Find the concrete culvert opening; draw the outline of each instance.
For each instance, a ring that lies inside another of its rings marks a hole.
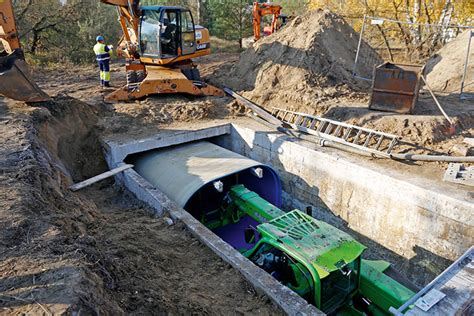
[[[203,224],[209,224],[219,215],[212,212],[225,202],[226,189],[245,182],[245,186],[276,207],[286,210],[297,208],[335,227],[353,237],[368,247],[361,259],[383,259],[392,263],[401,274],[393,274],[393,269],[383,272],[415,292],[418,287],[426,284],[450,263],[445,258],[456,257],[465,247],[461,245],[448,249],[453,254],[446,254],[447,248],[439,247],[440,243],[454,243],[451,235],[439,235],[437,230],[426,235],[426,230],[413,230],[399,219],[412,216],[419,225],[444,225],[455,217],[464,216],[463,208],[470,208],[459,195],[445,196],[420,184],[408,185],[393,175],[388,176],[341,155],[336,157],[309,148],[282,135],[264,129],[260,131],[232,124],[202,129],[163,134],[136,142],[132,145],[120,144],[114,149],[114,144],[109,144],[109,164],[114,163],[110,157],[115,157],[115,163],[126,162],[135,164],[135,170],[126,171],[120,180],[142,199],[158,204],[154,209],[161,210],[162,206],[170,206],[168,198],[178,203],[170,213],[178,219],[183,219],[193,233],[205,235],[201,241],[234,266],[249,280],[254,276],[238,266],[244,263],[234,254],[243,253],[258,241],[257,237],[251,244],[243,242],[246,228],[260,224],[251,218],[246,223],[245,218],[237,225],[230,222],[227,228],[232,227],[238,232],[239,238],[216,226],[208,225],[212,235],[206,235]],[[233,169],[225,169],[211,153],[212,149],[242,161]],[[174,154],[185,148],[194,148],[195,158],[205,159],[206,163],[193,165],[186,159],[178,159]],[[440,211],[439,203],[452,204],[458,212],[447,217],[435,218],[425,212],[435,213]],[[286,294],[276,298],[264,291],[274,301],[286,311],[288,294],[282,287],[278,289]],[[160,168],[167,171],[165,177],[151,173],[154,158],[162,161]],[[199,179],[189,191],[186,186],[194,181],[177,180],[180,172],[188,173],[189,179]],[[379,191],[379,186],[392,188],[396,194]],[[469,244],[468,234],[461,232],[463,243]],[[259,178],[255,169],[259,169],[269,178]],[[234,253],[222,245],[223,240],[232,246]],[[458,222],[461,230],[470,228]],[[352,210],[352,216],[346,213],[346,207]],[[406,282],[407,277],[417,285]],[[175,211],[179,208],[188,215]],[[173,168],[179,168],[179,172],[172,172]],[[403,235],[396,235],[400,228]],[[350,195],[346,197],[346,190],[350,191]],[[257,282],[256,289],[263,284]],[[400,201],[400,194],[406,198]],[[426,211],[420,213],[420,206]],[[199,165],[205,169],[198,171]]]
[[[175,201],[195,218],[205,224],[218,220],[219,216],[217,211],[223,203],[230,188],[239,184],[243,185],[277,207],[281,207],[281,183],[278,175],[272,168],[206,141],[202,141],[194,143],[180,145],[133,155],[125,161],[135,165],[134,169],[145,179]],[[239,220],[222,227],[213,229],[214,233],[237,249],[250,249],[254,244],[247,244],[244,239],[244,230],[250,226],[256,227],[259,223],[247,215]]]

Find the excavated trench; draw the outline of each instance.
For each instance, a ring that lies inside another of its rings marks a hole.
[[[242,241],[217,230],[209,231],[194,216],[203,205],[212,210],[222,201],[223,195],[216,190],[215,183],[218,179],[224,187],[239,183],[243,183],[269,201],[285,210],[297,209],[304,210],[311,209],[313,217],[324,221],[348,233],[369,248],[362,256],[368,259],[383,259],[393,263],[395,269],[419,286],[423,286],[446,268],[450,261],[456,259],[473,243],[472,204],[468,193],[456,191],[413,176],[408,181],[405,175],[345,156],[313,148],[308,144],[262,128],[249,128],[233,124],[227,124],[196,130],[166,130],[152,137],[126,142],[104,141],[106,159],[110,167],[117,167],[125,162],[137,164],[115,178],[142,200],[149,204],[160,216],[167,210],[171,217],[182,221],[194,235],[242,274],[259,292],[263,292],[286,312],[293,313],[299,310],[305,310],[310,313],[319,313],[313,307],[251,263],[236,250],[242,245]],[[218,170],[223,162],[209,152],[220,149],[232,158],[245,157],[238,169]],[[175,155],[176,148],[195,148],[196,152],[186,155],[183,161],[178,161],[181,154]],[[263,185],[256,180],[254,168],[263,168],[268,178],[261,179]],[[192,183],[198,177],[198,181],[190,189],[185,184]],[[210,174],[202,177],[203,168]],[[278,182],[275,177],[281,179],[281,191]],[[255,224],[250,221],[244,225]]]
[[[96,314],[142,314],[163,313],[186,314],[197,313],[226,314],[231,307],[241,314],[282,314],[266,297],[258,296],[245,279],[189,233],[182,223],[169,226],[164,219],[154,217],[151,209],[124,190],[113,185],[112,178],[78,192],[72,192],[67,188],[71,184],[108,170],[99,139],[102,131],[98,125],[105,116],[114,114],[100,106],[91,106],[73,98],[60,96],[42,107],[23,109],[29,115],[12,113],[6,124],[1,126],[7,148],[2,153],[2,184],[0,193],[7,197],[2,202],[2,233],[0,237],[0,270],[2,274],[0,289],[1,310],[8,313],[43,314],[81,313]]]
[[[252,164],[238,163],[233,171],[221,171],[226,176],[218,178],[226,186],[241,182],[281,209],[312,210],[312,215],[348,233],[368,247],[363,256],[368,259],[384,259],[393,263],[396,270],[419,286],[425,285],[473,243],[472,206],[469,195],[463,191],[458,192],[414,176],[408,182],[405,175],[338,153],[327,151],[259,126],[226,124],[199,129],[164,129],[152,137],[125,141],[102,139],[96,125],[104,109],[95,109],[68,98],[55,100],[57,104],[46,111],[40,110],[34,112],[40,143],[56,171],[58,179],[54,179],[57,193],[50,198],[60,202],[66,195],[71,205],[58,205],[58,214],[53,216],[55,225],[64,231],[72,249],[82,249],[70,254],[80,260],[87,259],[92,266],[86,269],[91,277],[102,279],[107,291],[98,295],[101,285],[97,283],[97,289],[80,289],[89,296],[108,310],[145,313],[154,310],[172,310],[185,313],[196,309],[223,312],[233,298],[247,301],[247,312],[274,310],[271,304],[254,302],[250,295],[239,295],[246,287],[235,276],[236,269],[258,293],[265,294],[284,311],[291,314],[302,311],[311,314],[319,314],[318,310],[245,258],[237,251],[239,240],[235,243],[222,232],[208,230],[192,214],[205,200],[209,209],[214,208],[222,198],[211,184],[196,186],[184,203],[178,199],[183,196],[181,187],[158,188],[151,184],[148,170],[130,169],[116,176],[116,180],[149,206],[159,215],[167,214],[180,224],[166,230],[164,222],[152,223],[145,214],[147,207],[138,204],[129,197],[105,188],[111,185],[110,180],[75,197],[67,189],[68,178],[78,181],[122,164],[139,160],[154,152],[162,153],[185,144],[201,147],[203,142],[251,160]],[[226,287],[229,297],[217,306],[206,305],[202,308],[192,304],[204,304],[203,296],[211,302],[214,294],[205,292],[197,285],[209,282],[219,289],[219,280],[212,280],[222,274],[211,259],[211,251],[234,268],[225,273],[235,286]],[[173,260],[184,263],[176,281],[160,273],[161,264],[149,271],[148,267],[156,260],[174,265]],[[216,172],[220,164],[207,155],[205,150],[198,165]],[[183,281],[197,265],[213,268],[182,286]],[[211,250],[205,256],[195,247],[190,247],[186,231]],[[176,169],[168,165],[168,178],[191,171],[188,167]],[[192,288],[200,294],[181,296],[171,293],[186,293],[185,288]],[[257,168],[263,169],[264,178],[255,182]],[[149,286],[149,290],[140,295],[142,287],[137,278]],[[190,256],[180,256],[183,249],[194,257],[193,262],[186,263]],[[141,259],[137,261],[126,254],[131,251]],[[155,252],[155,244],[168,240]],[[179,283],[180,292],[170,289]],[[137,272],[129,275],[132,265]],[[118,265],[117,256],[122,258]]]

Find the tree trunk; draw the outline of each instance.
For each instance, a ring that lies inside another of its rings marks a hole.
[[[412,40],[412,47],[414,55],[417,59],[421,56],[422,44],[421,25],[417,24],[412,24],[414,25],[410,25],[410,29]],[[420,23],[421,11],[421,0],[414,0],[413,3],[413,19],[411,19],[412,23]]]
[[[433,38],[431,45],[434,49],[437,45],[441,43],[444,44],[447,38],[448,32],[447,33],[448,26],[450,23],[454,7],[451,0],[446,0],[445,4],[442,11],[440,15],[439,22],[438,22],[441,26],[437,27],[436,33],[434,37]]]
[[[201,0],[197,0],[196,3],[197,1],[197,16],[196,20],[197,24],[200,24],[201,22]]]
[[[39,32],[35,30],[33,30],[32,42],[30,46],[29,52],[33,55],[36,53],[40,37],[39,36]]]
[[[410,34],[404,27],[400,22],[396,22],[397,26],[400,32],[400,34],[404,42],[406,50],[406,56],[408,59],[410,55],[409,50],[410,52],[411,38]],[[398,21],[402,20],[401,19],[398,13],[398,9],[402,3],[403,2],[397,3],[395,2],[397,1],[392,0],[392,4],[395,10],[394,9],[395,19]]]
[[[413,12],[415,17],[414,22],[416,23],[421,23],[420,16],[421,18],[421,10],[422,6],[421,4],[421,0],[414,0],[413,8]],[[416,25],[413,25],[414,35],[414,37],[416,41],[416,46],[418,46],[421,41],[422,34],[420,33],[422,32],[420,24]]]
[[[448,27],[451,22],[452,15],[454,10],[454,6],[451,2],[453,1],[447,0],[441,16],[440,24],[442,24],[441,41],[442,45],[446,42],[448,34]]]
[[[239,9],[239,48],[243,49],[243,30],[244,24],[243,13],[244,9],[242,5],[242,1],[241,0],[241,5]]]

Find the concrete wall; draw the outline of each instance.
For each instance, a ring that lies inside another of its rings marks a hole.
[[[184,143],[206,139],[230,133],[231,127],[230,123],[216,126],[202,128],[194,130],[164,130],[158,134],[152,137],[137,139],[132,139],[125,141],[121,141],[107,140],[103,141],[103,149],[106,160],[110,168],[114,168],[124,161],[127,156],[133,154]]]
[[[271,166],[279,172],[283,182],[284,196],[297,202],[293,207],[305,204],[319,206],[324,205],[335,215],[347,222],[348,228],[361,234],[401,256],[409,259],[415,255],[414,249],[420,247],[438,256],[452,260],[462,255],[474,242],[473,214],[474,208],[473,200],[467,193],[436,186],[433,182],[408,174],[401,174],[361,160],[309,148],[281,134],[255,131],[244,127],[233,125],[230,136],[219,137],[215,142],[219,145]]]
[[[261,269],[212,232],[162,192],[153,186],[131,168],[115,176],[117,183],[123,185],[135,195],[139,200],[143,201],[152,207],[158,216],[168,213],[175,221],[181,221],[193,235],[239,272],[254,288],[261,295],[265,295],[269,298],[288,315],[308,316],[313,315],[326,315],[312,305],[307,303],[304,299]],[[231,125],[220,126],[191,131],[186,133],[169,131],[160,135],[142,140],[119,143],[111,141],[104,143],[105,156],[110,168],[121,166],[127,155],[152,149],[165,147],[192,141],[210,138],[230,133]]]
[[[341,228],[340,222],[348,226],[343,229],[359,237],[363,236],[382,248],[375,251],[376,258],[386,249],[406,259],[413,257],[417,248],[423,249],[433,255],[454,260],[474,243],[473,214],[474,207],[472,195],[465,191],[459,191],[410,174],[404,174],[396,170],[389,170],[371,162],[337,152],[327,152],[323,149],[314,148],[276,132],[256,131],[236,125],[225,125],[191,131],[168,131],[147,139],[125,142],[104,142],[104,148],[110,168],[119,166],[127,155],[153,149],[201,139],[211,139],[217,144],[253,159],[272,166],[282,178],[284,206],[303,209],[306,205],[316,206],[313,215]],[[289,314],[316,314],[320,312],[258,268],[206,228],[157,189],[154,188],[133,170],[128,170],[116,176],[117,180],[150,205],[161,215],[165,209],[174,218],[183,221],[193,234],[222,258],[236,268],[254,287],[267,295]],[[421,265],[429,265],[435,257],[428,257],[428,262]]]

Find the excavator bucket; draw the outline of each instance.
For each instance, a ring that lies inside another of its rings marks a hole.
[[[40,102],[49,101],[50,97],[43,91],[36,84],[31,78],[31,72],[21,53],[15,50],[12,54],[0,53],[0,94],[12,99],[27,102]]]

